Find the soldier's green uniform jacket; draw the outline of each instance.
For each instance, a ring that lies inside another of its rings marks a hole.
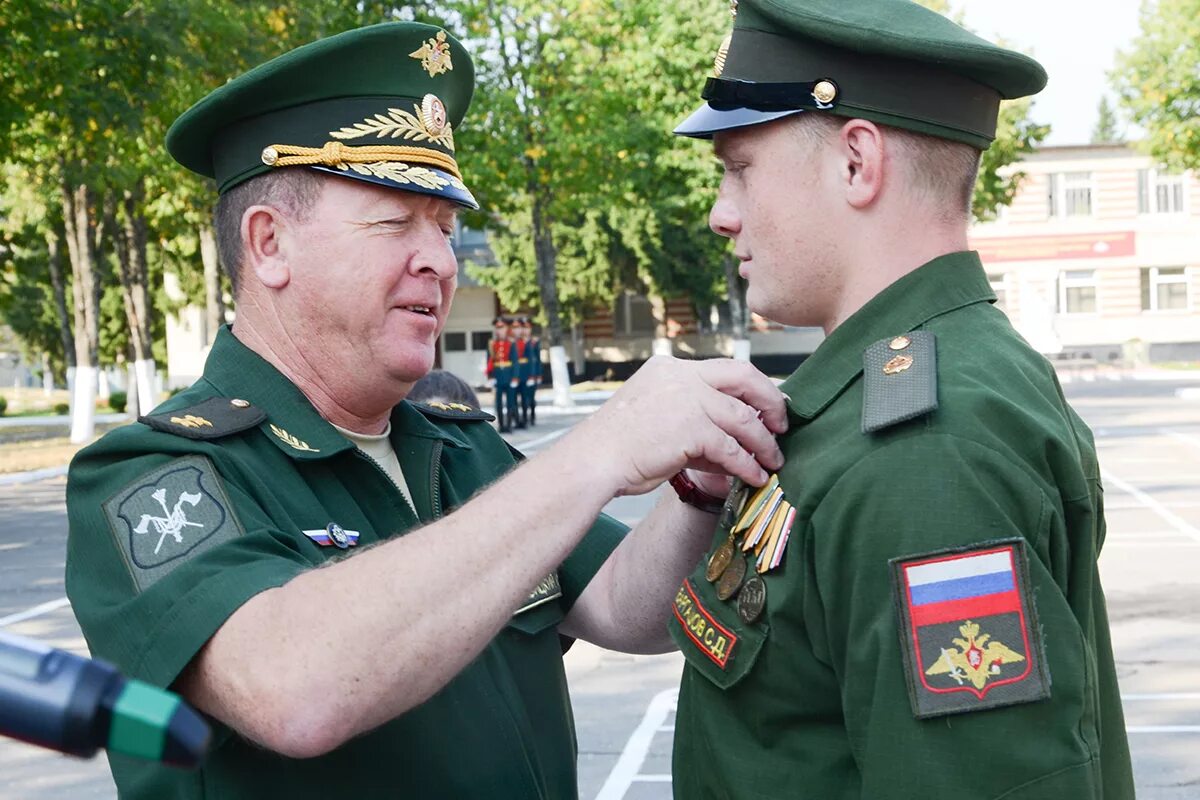
[[[937,258],[883,291],[837,328],[782,386],[788,398],[791,430],[780,440],[787,463],[777,475],[784,499],[797,509],[781,564],[762,575],[766,595],[761,616],[748,625],[739,614],[740,594],[722,602],[702,563],[679,590],[671,629],[686,658],[675,731],[674,790],[677,798],[970,798],[1017,800],[1134,797],[1128,751],[1096,559],[1104,538],[1101,483],[1091,433],[1065,402],[1051,366],[1021,339],[1000,310],[975,253],[956,253]],[[727,517],[714,535],[713,550],[728,539]]]
[[[293,384],[224,329],[218,335],[200,382],[157,409],[151,422],[116,429],[76,456],[68,481],[69,541],[66,588],[93,654],[116,664],[129,676],[167,687],[225,620],[249,598],[336,558],[346,557],[448,513],[514,465],[514,456],[481,414],[418,407],[403,401],[391,414],[392,442],[411,491],[417,517],[386,474],[323,419]],[[556,627],[624,532],[618,522],[602,517],[552,579],[545,581],[478,658],[427,703],[322,757],[295,761],[265,750],[218,725],[209,757],[200,771],[189,773],[113,756],[112,767],[123,798],[507,798],[556,800],[576,796],[576,746]],[[359,615],[359,597],[327,597],[319,607],[293,609],[318,629]],[[324,675],[330,693],[351,681],[373,680],[348,660],[337,674]],[[465,588],[448,584],[436,589],[449,595]]]

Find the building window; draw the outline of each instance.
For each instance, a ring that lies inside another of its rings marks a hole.
[[[471,349],[474,351],[486,351],[489,343],[493,336],[493,332],[489,330],[484,330],[480,331],[475,331],[471,333]]]
[[[1096,296],[1096,290],[1097,284],[1094,270],[1073,270],[1061,272],[1059,279],[1059,298],[1058,307],[1059,313],[1072,314],[1095,313],[1097,309]]]
[[[1048,217],[1055,218],[1092,215],[1092,172],[1067,172],[1048,174]]]
[[[1185,182],[1183,174],[1167,174],[1155,169],[1140,169],[1138,173],[1138,211],[1142,214],[1155,214],[1180,213],[1184,212]]]
[[[1156,267],[1141,269],[1141,306],[1144,311],[1165,311],[1188,310],[1188,287],[1186,270],[1182,267]]]
[[[654,335],[656,324],[649,299],[643,295],[625,292],[617,297],[614,310],[614,332],[617,335],[637,336]]]
[[[445,332],[443,335],[443,348],[445,352],[462,352],[466,350],[466,334],[462,332]]]
[[[995,306],[1003,311],[1007,312],[1006,301],[1006,275],[1003,273],[988,273],[987,278],[991,287],[997,298]]]

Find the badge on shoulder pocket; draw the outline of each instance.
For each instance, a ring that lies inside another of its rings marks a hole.
[[[232,509],[219,477],[209,459],[197,454],[174,460],[130,483],[102,506],[138,591],[143,591],[181,563],[218,544],[241,535],[243,530]]]
[[[899,620],[902,655],[914,717],[928,718],[1041,700],[1050,697],[1050,683],[1042,640],[1030,591],[1024,539],[1012,539],[894,559],[890,561]]]

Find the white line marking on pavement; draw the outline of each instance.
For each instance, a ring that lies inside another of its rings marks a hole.
[[[1136,548],[1140,549],[1159,548],[1193,548],[1200,547],[1200,541],[1155,542],[1117,541],[1110,542],[1106,540],[1103,550],[1107,551],[1110,548]]]
[[[639,776],[638,772],[645,759],[657,730],[664,725],[667,718],[674,709],[677,701],[678,688],[662,691],[652,699],[642,720],[629,739],[610,775],[596,796],[596,800],[622,800],[631,785],[635,780],[647,778],[657,780],[659,776]],[[668,780],[670,776],[663,776]]]
[[[1200,531],[1166,508],[1151,496],[1117,477],[1107,470],[1101,470],[1102,476],[1105,483],[1115,486],[1120,490],[1131,495],[1178,531],[1200,543]]]
[[[1195,436],[1164,429],[1159,429],[1159,433],[1195,447],[1200,448],[1200,436]]]
[[[672,779],[670,775],[660,774],[640,774],[633,777],[632,780],[638,782],[671,782]]]
[[[569,428],[553,432],[547,435],[531,441],[524,443],[518,448],[524,452],[528,452],[552,441],[566,434],[570,430]]]
[[[66,475],[68,471],[68,467],[65,465],[62,466],[5,475],[0,476],[0,485],[14,485],[40,481],[61,476]]]
[[[1127,733],[1200,733],[1200,725],[1183,725],[1179,726],[1128,726],[1126,729]]]
[[[65,596],[56,600],[47,602],[34,607],[25,611],[0,618],[0,628],[30,619],[59,609],[69,605],[69,600]]]
[[[1143,510],[1144,506],[1136,501],[1132,502],[1115,501],[1105,503],[1105,511],[1122,510]],[[1164,507],[1174,509],[1189,509],[1200,508],[1200,502],[1186,501],[1175,501],[1163,504]]]

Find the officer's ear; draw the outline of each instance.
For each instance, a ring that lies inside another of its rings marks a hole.
[[[851,207],[861,210],[870,206],[877,200],[882,188],[885,169],[884,158],[885,152],[883,134],[873,122],[860,119],[852,119],[840,128],[838,146],[843,163],[842,175],[845,198]]]
[[[246,265],[262,285],[272,289],[281,289],[290,281],[290,270],[282,240],[289,223],[279,209],[266,205],[254,205],[247,208],[241,219],[241,235]]]

